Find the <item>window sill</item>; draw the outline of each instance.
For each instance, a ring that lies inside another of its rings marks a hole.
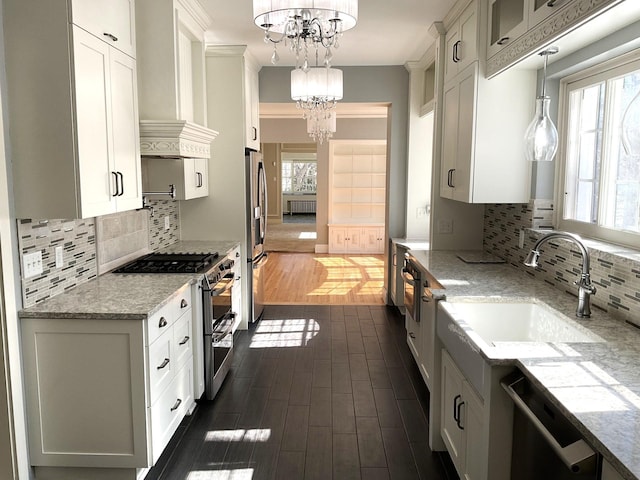
[[[595,254],[600,258],[609,260],[613,262],[618,261],[628,261],[640,263],[640,250],[609,243],[579,235],[585,245],[591,254]],[[547,234],[554,232],[560,232],[560,230],[548,229],[525,229],[540,238]]]

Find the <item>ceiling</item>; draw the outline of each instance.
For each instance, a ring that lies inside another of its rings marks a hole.
[[[354,28],[346,32],[340,40],[340,47],[334,52],[332,65],[337,66],[394,65],[403,65],[408,61],[419,60],[422,55],[434,41],[427,31],[434,21],[441,21],[454,4],[456,0],[361,0],[359,4],[358,21]],[[249,0],[199,0],[213,20],[205,38],[207,44],[246,45],[261,66],[270,66],[273,46],[265,44],[263,31],[253,23],[253,3]],[[282,45],[278,47],[279,66],[294,66],[295,56]]]

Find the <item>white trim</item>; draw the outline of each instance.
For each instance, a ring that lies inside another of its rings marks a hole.
[[[315,253],[322,254],[327,254],[329,250],[328,244],[316,244],[315,249]]]
[[[560,83],[558,121],[560,128],[560,143],[557,158],[555,173],[554,192],[557,207],[554,212],[554,224],[559,229],[578,233],[596,239],[621,245],[632,247],[637,245],[640,238],[640,233],[631,232],[614,229],[601,225],[603,218],[603,204],[601,199],[598,203],[598,225],[564,218],[565,200],[565,180],[568,148],[569,106],[569,97],[572,92],[600,82],[604,82],[640,69],[640,48],[630,52],[585,69],[562,79]],[[602,165],[601,174],[598,180],[602,199],[605,193],[604,182],[607,165]],[[606,150],[608,139],[604,137],[602,149]]]

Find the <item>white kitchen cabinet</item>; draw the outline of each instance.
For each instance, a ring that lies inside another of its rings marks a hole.
[[[605,458],[602,463],[602,467],[601,480],[623,480],[623,478],[612,466]]]
[[[108,468],[129,469],[135,479],[135,469],[149,467],[156,462],[183,417],[194,405],[193,351],[191,291],[186,285],[146,320],[137,318],[110,320],[95,318],[22,318],[21,323],[27,413],[30,420],[28,431],[31,463],[37,467],[61,467]],[[86,478],[93,477],[91,470],[86,470]]]
[[[4,3],[5,15],[12,20],[5,27],[7,84],[9,95],[9,126],[11,138],[16,212],[17,218],[84,218],[133,209],[141,206],[141,189],[136,70],[135,60],[105,41],[70,23],[66,1],[52,1],[33,9],[25,2],[11,0]]]
[[[529,198],[531,164],[524,158],[524,133],[532,117],[536,86],[535,72],[513,69],[489,80],[481,74],[479,62],[474,62],[451,81],[445,84],[443,97],[442,164],[439,194],[443,197],[468,203],[526,203]]]
[[[261,150],[260,145],[260,129],[259,106],[259,77],[258,73],[260,68],[254,60],[250,57],[245,57],[245,115],[246,137],[246,146],[254,149],[258,151]]]
[[[528,24],[527,22],[529,5],[529,0],[491,0],[489,4],[488,20],[489,22],[488,28],[487,57],[490,57],[496,54],[503,48],[526,32]]]
[[[412,353],[417,364],[421,361],[421,357],[423,348],[422,341],[422,325],[419,319],[415,319],[407,313],[405,316],[405,326],[407,333],[407,343]]]
[[[176,188],[176,200],[186,200],[208,196],[209,192],[208,171],[208,159],[204,158],[150,158],[142,157],[143,167],[145,192],[167,192],[170,184],[174,184]]]
[[[206,86],[204,68],[204,33],[211,23],[211,19],[198,0],[136,0],[136,30],[138,54],[138,70],[140,85],[145,87],[140,89],[140,117],[145,120],[181,120],[207,126],[206,96]]]
[[[240,324],[242,318],[243,310],[241,282],[242,269],[241,254],[240,246],[236,246],[229,254],[229,258],[233,259],[234,261],[233,271],[235,276],[235,282],[232,291],[232,312],[235,313],[234,333]]]
[[[442,354],[442,370],[441,431],[442,437],[456,469],[461,478],[471,480],[482,478],[482,469],[481,446],[483,439],[483,403],[444,348]]]
[[[449,81],[468,66],[478,59],[478,2],[473,0],[470,4],[447,31],[445,37],[445,50],[444,79],[445,83]]]
[[[103,0],[71,0],[71,6],[72,22],[95,36],[104,40],[112,46],[133,58],[136,58],[135,15],[135,9],[134,0],[111,0],[107,2]]]
[[[384,227],[380,225],[357,225],[329,224],[329,253],[373,253],[378,254],[384,252]]]

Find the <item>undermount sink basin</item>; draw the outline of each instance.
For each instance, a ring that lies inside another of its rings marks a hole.
[[[453,304],[455,311],[460,314],[460,318],[486,342],[490,345],[499,342],[555,342],[584,343],[603,342],[601,338],[594,334],[578,327],[560,313],[545,305],[533,302],[522,302],[518,303],[504,302],[461,302]]]

